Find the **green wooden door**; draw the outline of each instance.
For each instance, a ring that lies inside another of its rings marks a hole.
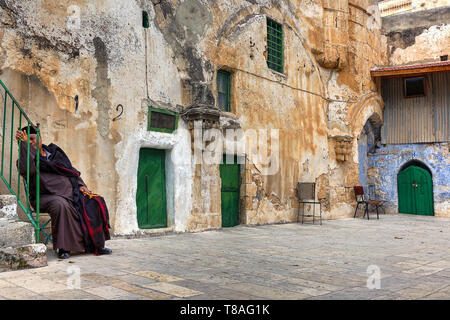
[[[139,159],[136,200],[137,206],[137,214],[138,226],[143,229],[162,228],[167,227],[166,196],[165,173],[165,150],[144,148],[140,150]]]
[[[239,208],[240,174],[240,167],[237,161],[237,157],[234,158],[234,164],[227,164],[225,155],[223,159],[223,164],[220,165],[220,174],[222,183],[221,190],[221,199],[222,221],[222,227],[231,227],[235,226],[239,224]]]
[[[410,166],[398,174],[398,196],[399,212],[413,214],[434,216],[433,202],[432,179],[430,173],[425,169],[415,166]]]
[[[398,209],[400,213],[406,213],[415,214],[415,206],[414,189],[412,185],[413,177],[413,167],[411,166],[406,169],[400,172],[398,176],[398,201],[399,209]]]

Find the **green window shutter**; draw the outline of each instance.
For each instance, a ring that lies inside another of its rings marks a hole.
[[[219,109],[226,111],[231,111],[231,102],[230,104],[231,96],[231,74],[228,72],[224,70],[219,70],[217,74],[217,85],[218,105]]]
[[[278,72],[283,73],[284,62],[283,45],[283,30],[282,25],[267,17],[267,37],[268,47],[267,45],[268,51],[267,60],[269,68]]]
[[[177,129],[178,121],[178,117],[179,117],[178,113],[166,110],[153,108],[149,105],[148,118],[148,124],[147,131],[155,131],[169,133],[173,133]]]

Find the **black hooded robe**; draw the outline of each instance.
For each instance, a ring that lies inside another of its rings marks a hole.
[[[84,196],[79,191],[80,186],[86,186],[77,170],[71,166],[70,161],[62,149],[53,143],[47,146],[43,144],[43,149],[50,153],[49,157],[40,156],[40,212],[44,212],[49,213],[51,217],[53,249],[61,249],[76,252],[81,252],[86,250],[88,237],[86,235],[85,221],[83,221],[83,209],[82,205]],[[35,207],[36,195],[35,197],[36,185],[36,149],[30,147],[30,198],[31,204]],[[20,152],[20,160],[19,169],[22,176],[26,179],[27,153],[27,147],[26,143],[21,143]],[[108,223],[106,221],[106,230],[104,236],[105,240],[109,240]]]

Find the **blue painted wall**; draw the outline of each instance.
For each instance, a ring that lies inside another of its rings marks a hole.
[[[368,147],[367,138],[368,138],[364,131],[361,134],[360,139],[358,139],[358,150],[359,172],[359,185],[363,186],[367,191],[368,183],[367,173],[368,169]]]
[[[369,160],[368,155],[370,151],[374,149],[375,143],[375,129],[371,123],[368,120],[364,127],[358,140],[358,151],[359,173],[359,185],[363,186],[367,195],[369,182],[368,176]]]
[[[412,160],[417,160],[422,162],[429,168],[432,173],[435,215],[450,217],[450,160],[449,153],[450,143],[419,144],[409,144],[387,145],[380,148],[368,156],[368,161],[369,165],[368,174],[369,183],[376,184],[377,194],[379,198],[387,201],[387,211],[391,213],[397,213],[398,200],[397,189],[397,175],[403,165]]]

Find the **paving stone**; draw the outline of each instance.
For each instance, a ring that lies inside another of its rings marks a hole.
[[[407,270],[408,271],[402,271],[405,273],[410,273],[418,275],[430,275],[438,272],[444,270],[443,268],[434,267],[426,266],[422,266],[415,268]]]
[[[450,298],[450,294],[445,292],[438,291],[428,295],[421,298],[421,300],[449,300]]]
[[[370,300],[404,300],[406,299],[398,295],[391,294],[389,295],[384,295],[375,297]]]
[[[438,260],[440,261],[433,262],[429,264],[426,265],[429,267],[435,267],[439,268],[450,269],[450,260]]]
[[[189,297],[174,297],[174,300],[222,300],[233,299],[220,296],[209,294],[199,294],[201,295],[197,295]],[[248,300],[256,300],[254,299],[245,299]],[[236,298],[234,299],[238,299],[240,298]],[[244,299],[246,298],[242,298],[240,299]]]
[[[427,290],[420,288],[410,287],[412,288],[408,288],[397,291],[394,294],[398,295],[405,299],[420,299],[435,292],[437,290]]]
[[[84,291],[91,294],[95,296],[98,296],[105,299],[111,299],[120,298],[132,295],[132,294],[124,290],[110,286],[102,286],[104,287],[100,287],[85,289]]]
[[[83,290],[79,289],[72,289],[74,290],[69,290],[54,292],[45,293],[42,298],[53,300],[99,300],[104,299],[99,296],[95,295],[94,295]]]
[[[303,299],[311,296],[311,295],[274,288],[257,285],[249,283],[239,283],[235,284],[232,284],[225,287],[227,288],[252,295],[259,296],[267,299],[284,300],[284,299],[288,300],[292,300]]]
[[[183,280],[182,278],[175,277],[170,275],[162,274],[153,271],[149,271],[148,270],[144,271],[141,271],[133,272],[133,274],[144,277],[153,279],[157,281],[164,282],[169,282]]]
[[[271,287],[275,287],[279,289],[291,291],[293,292],[305,294],[309,296],[318,296],[326,294],[330,292],[330,290],[326,290],[308,287],[303,286],[296,284],[285,282],[278,282],[272,284]]]
[[[32,291],[26,289],[22,287],[8,287],[4,288],[0,288],[0,296],[1,296],[7,299],[19,300],[30,299],[36,297],[36,293]]]
[[[158,281],[152,278],[144,277],[132,274],[126,274],[124,275],[114,276],[114,279],[116,279],[124,281],[130,284],[136,285],[140,285],[154,283]]]
[[[190,289],[192,290],[204,293],[209,293],[218,288],[214,286],[213,286],[209,283],[201,281],[196,280],[192,280],[186,279],[188,280],[184,280],[173,282],[170,283],[172,284]]]
[[[381,290],[377,289],[373,289],[371,290],[367,288],[357,287],[352,288],[348,288],[335,292],[319,296],[314,297],[309,299],[327,299],[338,300],[336,299],[343,300],[370,300],[380,296],[386,295]]]
[[[425,299],[450,297],[448,286],[450,277],[450,250],[449,245],[450,235],[438,231],[450,228],[450,219],[440,218],[422,219],[407,215],[383,215],[381,220],[345,219],[324,221],[322,226],[292,224],[251,227],[242,226],[207,232],[135,239],[117,239],[108,241],[108,246],[115,252],[109,256],[75,255],[68,260],[58,260],[53,251],[47,251],[48,266],[43,268],[0,273],[0,288],[6,284],[16,298],[23,294],[25,299],[44,298],[71,297],[71,290],[67,290],[68,268],[75,266],[80,268],[81,291],[73,291],[73,298],[90,296],[94,299],[197,299],[208,297],[212,299]],[[371,290],[367,288],[367,268],[370,264],[378,266],[381,271],[381,290]],[[50,291],[50,283],[59,286],[58,291]],[[35,287],[36,278],[45,283]],[[33,289],[43,293],[38,294]]]
[[[218,296],[228,300],[262,300],[265,298],[263,297],[262,297],[246,293],[233,290],[227,288],[219,287],[220,288],[215,288],[212,292],[213,297],[214,296]]]
[[[391,265],[394,267],[397,267],[401,269],[405,269],[408,270],[418,268],[424,265],[416,262],[415,263],[410,261],[401,261]]]
[[[343,289],[343,287],[335,286],[330,284],[324,283],[308,280],[297,278],[288,278],[286,281],[289,283],[297,284],[301,286],[306,287],[323,290],[326,291],[337,291]]]
[[[15,285],[11,283],[4,280],[0,280],[0,290],[1,288],[14,287]]]
[[[144,287],[159,291],[167,294],[172,295],[179,297],[188,297],[198,295],[203,293],[198,291],[193,290],[183,287],[166,282],[158,282],[156,283],[144,285]]]
[[[22,287],[36,293],[43,293],[50,292],[67,290],[67,286],[57,282],[41,278],[41,277],[32,275],[34,276],[21,277],[19,278],[14,278],[8,279],[8,283],[9,282],[17,286]]]

